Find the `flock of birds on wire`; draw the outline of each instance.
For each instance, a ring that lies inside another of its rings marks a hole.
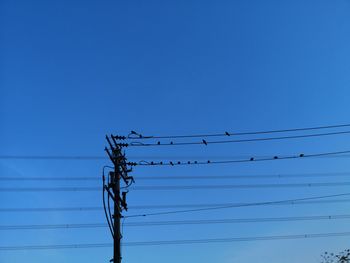
[[[114,140],[119,141],[116,146],[123,147],[144,147],[167,146],[177,146],[200,145],[207,146],[213,144],[218,144],[237,143],[262,141],[281,140],[292,139],[341,135],[350,134],[349,130],[334,131],[319,133],[296,134],[283,136],[265,137],[222,140],[209,141],[205,138],[212,137],[228,137],[239,136],[256,135],[269,134],[284,133],[301,132],[319,130],[341,128],[350,127],[350,124],[344,124],[340,125],[334,125],[300,128],[277,130],[254,131],[250,132],[230,132],[226,131],[221,133],[205,134],[180,135],[158,136],[146,136],[132,130],[127,136],[111,135]],[[160,161],[148,161],[142,160],[138,162],[126,162],[130,166],[134,166],[138,165],[143,166],[162,166],[195,165],[214,164],[237,163],[257,161],[267,161],[281,159],[294,159],[306,157],[316,157],[334,155],[345,154],[350,153],[350,149],[343,151],[338,151],[317,153],[307,154],[301,153],[293,155],[284,156],[260,157],[252,157],[244,159],[225,160],[213,161],[209,160],[203,161],[187,161],[183,162],[179,161],[170,161],[166,162]],[[184,141],[180,142],[171,140],[172,141],[165,142],[159,141],[162,139],[192,139],[195,138],[201,138],[197,141]],[[145,140],[156,140],[156,142],[144,143]]]

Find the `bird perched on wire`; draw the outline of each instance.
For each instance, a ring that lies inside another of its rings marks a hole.
[[[202,139],[202,141],[206,146],[208,144],[206,140]]]

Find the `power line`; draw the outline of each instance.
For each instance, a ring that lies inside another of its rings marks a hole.
[[[164,205],[137,205],[129,207],[134,210],[143,209],[166,209],[193,208],[202,208],[226,206],[235,206],[233,207],[239,206],[237,207],[246,206],[250,206],[255,203],[242,202],[244,203],[213,203],[191,204],[174,204],[168,205],[170,204]],[[350,202],[350,199],[334,199],[332,200],[328,200],[298,201],[294,201],[287,203],[278,203],[268,204],[271,205],[295,205],[316,204],[325,204],[342,203],[346,203]]]
[[[46,155],[0,155],[0,159],[15,159],[34,160],[107,160],[107,158],[102,156],[74,156],[54,155],[50,156]]]
[[[0,208],[0,213],[4,213],[21,212],[45,212],[43,213],[50,212],[78,212],[95,211],[99,211],[103,210],[103,207],[58,207],[54,208],[50,207],[51,208],[46,207],[44,208]]]
[[[133,210],[156,209],[193,208],[206,208],[226,206],[238,207],[242,207],[251,206],[257,203],[211,203],[213,204],[208,203],[204,204],[178,204],[156,205],[136,205],[128,207]],[[45,212],[43,213],[52,212],[87,212],[102,211],[104,207],[59,207],[57,208],[0,208],[0,213],[10,213],[17,212],[21,213],[34,212]],[[305,201],[292,201],[288,203],[272,203],[267,205],[297,205],[320,204],[347,203],[349,203],[350,199],[336,199],[332,200],[327,200]]]
[[[302,201],[306,201],[313,200],[330,198],[344,196],[349,196],[350,194],[350,193],[343,193],[341,194],[330,195],[311,197],[299,198],[295,199],[291,199],[276,201],[258,202],[254,203],[240,204],[231,204],[220,206],[208,207],[193,209],[177,210],[151,213],[137,214],[133,215],[125,216],[125,218],[140,217],[150,216],[165,215],[181,213],[200,212],[202,211],[217,210],[233,208],[241,207],[260,206],[270,205],[273,204],[290,203]]]
[[[160,226],[167,225],[165,226],[172,225],[186,225],[219,224],[224,224],[247,223],[252,223],[275,222],[279,222],[300,221],[304,221],[327,220],[350,219],[350,215],[320,215],[318,216],[305,216],[283,217],[276,217],[254,218],[244,218],[224,219],[202,220],[189,220],[167,221],[160,221],[138,222],[133,222],[127,223],[124,225],[129,226]]]
[[[141,191],[174,190],[203,190],[207,189],[211,190],[218,189],[240,189],[263,188],[282,188],[317,187],[340,187],[349,186],[350,182],[329,182],[325,183],[288,183],[280,184],[282,183],[274,184],[238,184],[230,185],[226,184],[218,185],[179,185],[175,186],[171,185],[161,186],[136,186],[128,188],[129,189],[137,191]],[[99,191],[100,189],[96,187],[47,187],[43,188],[33,187],[6,187],[8,188],[1,187],[0,192],[60,192],[82,192]]]
[[[8,188],[1,187],[0,190],[0,192],[38,192],[36,193],[43,192],[85,192],[96,191],[100,191],[100,188],[96,187],[45,187],[41,188],[37,187],[21,187],[23,188],[17,187],[6,187]]]
[[[38,176],[34,177],[24,176],[0,176],[0,181],[92,181],[101,180],[101,178],[96,176],[89,176],[91,177],[83,176],[70,176],[72,177],[64,176]]]
[[[221,243],[235,242],[256,241],[290,240],[299,239],[321,238],[344,237],[350,236],[350,232],[337,232],[335,233],[325,233],[307,234],[291,235],[269,236],[247,237],[220,238],[210,239],[202,239],[180,240],[149,241],[133,242],[123,242],[123,246],[141,246],[164,245],[173,245],[196,244]],[[37,250],[60,249],[72,249],[95,248],[101,248],[110,247],[113,245],[110,243],[96,243],[94,244],[76,244],[54,245],[41,245],[19,246],[1,246],[0,251],[7,251],[30,250]]]
[[[321,153],[307,154],[302,153],[297,155],[281,156],[276,156],[265,158],[267,157],[260,158],[252,157],[248,159],[225,160],[213,161],[210,160],[206,161],[194,161],[182,162],[178,161],[178,162],[173,161],[167,162],[155,162],[141,161],[138,163],[134,162],[130,162],[127,164],[135,166],[137,165],[144,166],[174,166],[197,165],[220,164],[226,164],[241,163],[261,161],[285,160],[295,159],[308,158],[318,157],[331,156],[345,154],[350,153],[350,150],[343,151],[325,152]]]
[[[138,176],[137,180],[188,180],[195,180],[204,179],[202,180],[211,179],[246,179],[269,178],[287,178],[320,177],[339,177],[350,176],[350,172],[330,172],[326,173],[320,172],[322,173],[307,173],[285,174],[266,174],[231,175],[207,175],[179,176]],[[101,180],[101,178],[97,176],[68,176],[38,176],[34,177],[20,176],[0,176],[0,181],[76,181],[94,181]]]
[[[239,162],[262,161],[268,161],[278,159],[293,159],[301,157],[350,157],[344,154],[350,153],[350,150],[346,151],[342,151],[323,153],[304,156],[302,153],[298,156],[282,156],[275,159],[276,155],[272,158],[264,156],[254,157],[243,157],[246,159],[240,160],[218,161],[212,161],[209,163],[230,163]],[[106,159],[106,157],[98,156],[62,156],[54,155],[50,156],[40,155],[35,156],[33,155],[0,155],[0,159],[25,160],[86,160],[101,160]],[[130,162],[127,164],[138,165],[171,165],[170,163],[146,161],[142,161],[139,163],[134,162]],[[207,164],[209,161],[202,162],[192,161],[188,161],[184,163],[182,161],[181,165],[188,164]],[[132,158],[147,159],[154,158],[158,158],[155,156],[134,156]],[[174,162],[173,161],[174,165],[178,165],[178,162]],[[164,156],[159,156],[159,158],[164,158]],[[333,156],[336,155],[341,155],[343,156]],[[204,156],[199,158],[205,158]],[[179,158],[184,158],[180,156]]]
[[[332,187],[349,186],[350,182],[330,182],[326,183],[291,183],[279,184],[281,183],[275,184],[244,184],[230,185],[226,184],[220,185],[181,185],[175,186],[171,185],[165,186],[136,186],[129,189],[136,190],[147,191],[151,190],[155,191],[156,190],[191,190],[220,189],[236,189],[241,188],[239,189],[260,188],[282,188],[313,187]]]
[[[171,176],[150,176],[138,177],[137,180],[194,180],[207,180],[216,179],[214,180],[221,179],[248,179],[271,178],[298,178],[321,177],[337,177],[350,176],[350,172],[331,172],[327,173],[311,173],[289,174],[260,174],[236,175],[201,175],[185,176],[181,175]],[[0,179],[1,181],[1,176]]]
[[[207,141],[203,139],[203,140],[196,142],[174,142],[162,143],[159,141],[155,143],[150,143],[134,142],[123,144],[124,146],[131,147],[155,146],[175,146],[198,145],[220,144],[235,143],[254,142],[263,141],[282,140],[295,139],[308,138],[329,136],[349,134],[350,132],[350,131],[340,131],[340,132],[318,133],[314,134],[298,135],[285,136],[273,137],[258,138],[244,139],[227,140],[215,141]]]
[[[129,227],[134,227],[165,226],[190,225],[224,224],[249,223],[281,222],[302,221],[334,220],[350,219],[350,215],[318,215],[316,216],[305,216],[283,217],[276,217],[254,218],[215,219],[213,220],[188,220],[166,221],[159,221],[137,222],[133,222],[125,223],[124,226]],[[0,230],[37,230],[60,229],[69,229],[92,228],[105,228],[109,226],[104,223],[90,223],[88,224],[48,224],[26,225],[0,225]]]
[[[66,160],[75,161],[86,160],[84,161],[94,160],[98,160],[107,159],[104,157],[100,156],[58,156],[54,155],[50,156],[36,155],[0,155],[0,161],[1,159],[16,160],[59,160],[64,161]],[[208,159],[208,157],[206,156],[173,156],[169,155],[169,156],[165,155],[159,156],[138,156],[134,155],[136,156],[131,156],[128,158],[133,159],[161,159],[165,158],[174,159],[172,158],[181,159],[192,159],[190,158],[199,159]],[[247,158],[247,156],[230,156],[230,158]],[[226,156],[213,156],[210,158],[226,158]],[[344,155],[341,157],[349,157],[349,155]]]
[[[331,233],[309,234],[290,235],[276,236],[270,236],[248,237],[227,238],[205,239],[179,240],[154,241],[134,242],[128,242],[123,245],[127,246],[141,246],[162,245],[166,245],[195,244],[218,243],[236,242],[251,241],[265,241],[280,240],[301,239],[314,238],[339,237],[343,237],[350,236],[350,232],[340,232],[336,233]]]
[[[41,245],[21,246],[2,246],[0,247],[0,251],[7,251],[26,250],[42,250],[61,249],[71,249],[90,248],[101,248],[110,247],[113,245],[110,243],[99,243],[95,244],[79,244],[59,245]]]
[[[339,128],[350,127],[350,124],[341,124],[339,125],[316,126],[315,127],[293,128],[289,129],[269,130],[260,131],[242,132],[226,132],[222,133],[202,134],[182,135],[152,136],[144,136],[136,132],[131,132],[128,137],[125,137],[125,139],[168,139],[191,138],[196,138],[215,137],[219,137],[249,135],[254,135],[265,134],[278,133],[293,132],[304,131],[317,130],[328,129]]]

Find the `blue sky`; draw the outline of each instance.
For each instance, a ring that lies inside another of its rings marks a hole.
[[[344,123],[349,122],[348,110],[350,73],[350,1],[74,1],[2,1],[0,6],[0,155],[23,155],[104,156],[105,133],[127,134],[132,129],[145,134],[178,134],[277,129]],[[282,262],[318,262],[323,251],[344,249],[350,238],[343,238],[151,247],[131,247],[123,249],[125,262],[151,261],[156,262]],[[266,183],[348,181],[344,178],[270,179],[201,182],[137,181],[138,177],[153,175],[204,175],[316,173],[350,171],[347,158],[320,158],[316,159],[201,167],[165,168],[136,168],[133,173],[138,185]],[[319,222],[296,222],[138,228],[124,227],[125,241],[138,241],[281,235],[346,231],[350,225],[346,220]],[[172,157],[184,159],[286,154],[340,150],[349,149],[348,136],[212,146],[127,149],[131,160],[161,157],[166,160]],[[347,192],[349,187],[333,188],[243,189],[234,190],[129,192],[129,205],[237,202],[252,202]],[[102,166],[110,163],[106,160],[79,161],[59,160],[0,160],[1,175],[18,177],[43,176],[100,176]],[[339,204],[259,207],[157,217],[152,220],[228,218],[345,214],[349,211],[346,203]],[[107,229],[2,231],[0,246],[87,243],[102,243],[112,241]],[[6,193],[0,192],[0,208],[87,206],[100,206],[101,192]],[[17,262],[28,258],[34,262],[108,262],[112,254],[111,248],[88,249],[24,251],[1,251],[0,262]],[[0,224],[52,224],[105,222],[102,211],[90,212],[1,213]],[[5,187],[101,186],[101,181],[82,182],[0,182]],[[131,209],[129,214],[140,213]]]

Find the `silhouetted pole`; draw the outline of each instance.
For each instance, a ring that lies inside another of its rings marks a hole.
[[[134,181],[133,177],[127,175],[133,170],[127,166],[132,166],[132,163],[127,163],[126,156],[122,152],[122,147],[126,147],[126,144],[117,142],[118,140],[122,140],[120,136],[115,136],[111,135],[110,137],[106,136],[106,139],[111,149],[105,148],[105,149],[114,166],[114,171],[109,173],[110,180],[107,185],[104,183],[103,189],[104,193],[103,199],[106,218],[109,226],[112,233],[113,239],[113,259],[113,263],[121,263],[121,239],[122,239],[120,223],[122,215],[122,210],[127,211],[126,195],[128,191],[122,192],[122,196],[121,198],[120,191],[121,178],[125,184],[126,188],[130,186]],[[107,214],[105,203],[105,191],[108,195],[114,202],[114,209],[112,217],[108,206],[108,212]],[[104,182],[106,180],[103,178]]]
[[[116,148],[115,151],[114,155],[116,158],[115,160],[113,182],[113,191],[115,199],[114,202],[114,216],[113,214],[114,220],[114,251],[113,262],[116,263],[121,263],[121,242],[120,221],[121,216],[120,197],[120,177],[121,179],[120,162],[121,154],[120,149]]]

